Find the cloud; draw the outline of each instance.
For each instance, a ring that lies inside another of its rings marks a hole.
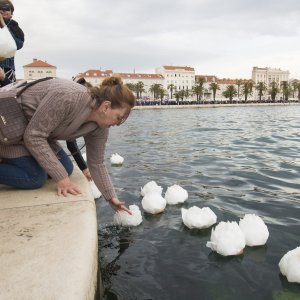
[[[107,1],[87,0],[83,1],[59,0],[46,1],[34,0],[14,0],[16,19],[25,33],[26,41],[22,50],[18,51],[16,58],[17,73],[19,77],[23,74],[22,65],[30,63],[34,57],[58,66],[58,76],[70,78],[79,72],[92,68],[112,69],[117,72],[130,72],[134,70],[142,72],[154,72],[155,68],[162,65],[188,65],[193,67],[201,74],[214,74],[220,77],[241,77],[250,78],[253,66],[267,66],[290,70],[293,77],[300,78],[300,63],[297,59],[300,47],[299,25],[300,1],[296,0],[281,1],[277,0],[226,0],[166,0],[162,1],[154,0],[121,0]]]

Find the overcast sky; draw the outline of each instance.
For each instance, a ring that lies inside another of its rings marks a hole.
[[[300,0],[106,0],[12,0],[15,7],[14,17],[25,33],[25,45],[16,55],[17,78],[23,78],[23,65],[31,63],[33,58],[44,60],[57,67],[57,77],[70,78],[78,73],[91,69],[111,69],[116,72],[154,73],[156,67],[164,65],[174,65],[195,67],[196,74],[215,75],[221,78],[251,78],[252,66],[277,68],[290,71],[290,78],[300,79]]]

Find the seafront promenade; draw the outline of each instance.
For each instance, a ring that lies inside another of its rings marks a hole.
[[[60,197],[56,195],[54,182],[49,180],[43,188],[36,190],[18,190],[0,185],[0,299],[9,299],[13,300],[24,299],[79,299],[94,299],[97,288],[98,250],[97,223],[95,202],[88,183],[80,171],[76,167],[72,177],[73,182],[81,188],[82,194],[77,196]]]
[[[190,104],[170,105],[138,105],[133,108],[137,110],[142,109],[173,109],[194,108],[208,108],[229,107],[239,107],[268,106],[285,106],[296,105],[300,105],[300,102],[278,102],[274,103],[247,103],[217,104]]]

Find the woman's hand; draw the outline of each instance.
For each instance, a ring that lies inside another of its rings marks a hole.
[[[68,196],[68,193],[73,195],[77,195],[82,193],[81,192],[79,188],[77,186],[73,184],[69,178],[70,177],[67,177],[57,182],[57,186],[58,196],[60,196],[62,195],[66,197]]]
[[[132,213],[125,205],[124,206],[125,202],[121,202],[116,198],[112,198],[109,202],[109,203],[114,210],[117,211],[121,210],[125,211],[129,214],[132,215]]]
[[[88,181],[92,181],[93,180],[88,168],[82,171],[83,175],[84,174]]]

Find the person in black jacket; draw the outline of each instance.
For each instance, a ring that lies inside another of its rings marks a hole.
[[[68,150],[69,150],[75,161],[78,166],[87,179],[91,182],[92,178],[86,163],[84,159],[78,146],[76,140],[71,140],[73,141],[68,141],[66,142]]]
[[[18,50],[22,48],[24,43],[24,34],[22,30],[16,21],[12,19],[13,14],[14,10],[14,6],[10,0],[0,0],[0,30],[6,26],[7,26],[11,34],[15,41]],[[14,57],[9,58],[5,59],[0,57],[0,66],[4,71],[5,77],[0,83],[0,87],[11,83],[16,81],[15,72],[15,68]]]

